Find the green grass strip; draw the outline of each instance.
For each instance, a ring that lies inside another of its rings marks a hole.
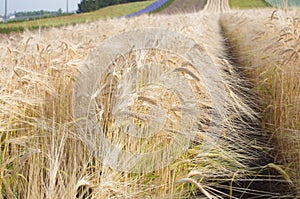
[[[239,8],[244,9],[251,8],[255,8],[270,7],[270,3],[269,5],[266,1],[262,0],[230,0],[229,3],[230,7],[233,8]]]
[[[156,0],[151,0],[147,1],[144,1],[132,3],[120,4],[103,8],[93,12],[78,14],[49,18],[40,19],[25,21],[17,22],[13,22],[4,24],[4,23],[0,24],[0,33],[7,34],[13,32],[21,32],[26,29],[30,29],[30,30],[34,29],[52,27],[59,27],[69,25],[74,25],[74,24],[90,22],[98,20],[123,16],[136,12],[152,4]]]

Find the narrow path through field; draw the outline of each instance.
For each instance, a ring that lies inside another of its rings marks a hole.
[[[200,0],[175,0],[167,9],[162,12],[164,14],[168,14],[185,13],[199,11],[216,14],[225,12],[230,10],[229,0],[206,0],[208,1]],[[284,182],[280,183],[276,182],[269,182],[268,184],[264,183],[257,182],[253,182],[252,185],[253,190],[257,190],[262,192],[273,194],[273,192],[277,194],[273,187],[283,188],[287,186]],[[226,61],[230,62],[233,66],[237,66],[238,63],[235,62],[234,55],[230,54],[231,50],[230,51],[231,47],[229,43],[226,43],[225,35],[221,27],[221,33],[224,39],[224,50],[225,50],[224,54],[226,58]],[[270,162],[273,162],[272,157],[262,154],[257,161],[257,164],[266,165]],[[248,120],[248,125],[252,127],[257,132],[262,132],[261,128],[258,123],[253,122]],[[245,194],[243,198],[253,197],[252,193],[248,192],[250,193]],[[243,75],[237,68],[235,72],[239,73],[241,79],[245,79]],[[249,98],[251,98],[252,93],[247,93]],[[247,82],[242,86],[248,87]],[[215,20],[220,20],[217,16]],[[260,138],[262,142],[264,142],[263,138]],[[216,15],[210,15],[215,17]],[[211,34],[212,38],[214,34]],[[247,186],[247,184],[244,185]]]

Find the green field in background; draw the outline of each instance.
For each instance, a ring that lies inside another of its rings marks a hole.
[[[244,9],[249,8],[255,8],[268,7],[269,5],[266,1],[262,0],[230,0],[229,3],[231,8],[240,8]]]
[[[148,0],[150,1],[145,1],[132,3],[122,4],[111,6],[92,12],[86,13],[63,16],[50,18],[39,19],[19,22],[13,22],[5,24],[4,23],[0,24],[0,33],[20,32],[26,29],[34,29],[48,27],[58,27],[62,26],[75,24],[95,21],[99,19],[103,19],[116,17],[123,16],[133,13],[142,9],[152,4],[156,0]]]
[[[50,27],[58,27],[62,26],[95,21],[100,19],[104,19],[118,17],[127,15],[133,13],[142,9],[152,4],[156,0],[147,0],[149,1],[144,1],[117,5],[111,6],[92,12],[79,14],[75,14],[64,16],[49,18],[40,19],[18,22],[12,22],[5,24],[0,22],[0,33],[21,32],[26,29],[34,29]],[[271,2],[274,6],[279,4],[283,5],[284,0],[230,0],[229,3],[231,8],[239,8],[243,9],[254,8],[268,7],[271,5],[266,2]],[[300,0],[289,0],[290,5],[300,5]],[[174,1],[170,0],[164,8]],[[163,9],[153,12],[155,13],[161,10]]]

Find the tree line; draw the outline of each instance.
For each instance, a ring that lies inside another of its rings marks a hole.
[[[63,15],[63,13],[62,9],[58,9],[58,11],[47,11],[43,10],[37,11],[29,11],[15,12],[15,17],[30,17],[28,18],[33,17],[43,17],[41,18],[45,17],[58,16]]]
[[[101,8],[113,5],[124,3],[134,2],[141,1],[147,1],[145,0],[80,0],[82,1],[78,4],[78,8],[77,13],[89,12],[92,11],[97,10]]]

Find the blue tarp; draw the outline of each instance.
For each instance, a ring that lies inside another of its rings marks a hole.
[[[169,1],[167,0],[157,0],[157,1],[153,3],[147,7],[134,13],[128,15],[125,17],[132,17],[147,13],[151,12],[156,10]]]

